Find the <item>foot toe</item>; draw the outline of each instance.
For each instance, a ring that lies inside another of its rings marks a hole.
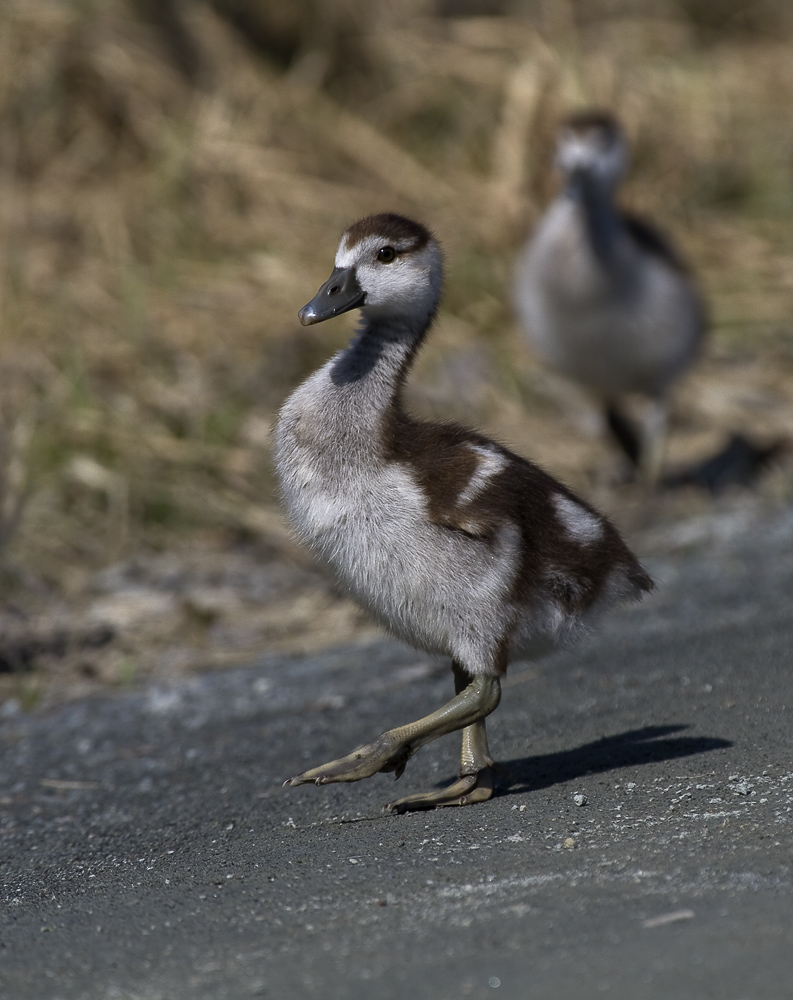
[[[420,793],[402,798],[389,803],[384,807],[384,811],[399,814],[410,811],[431,809],[448,806],[462,806],[485,801],[492,796],[494,787],[493,774],[490,768],[485,768],[475,774],[461,776],[456,782],[442,789],[426,793]]]
[[[362,746],[346,756],[303,772],[287,780],[283,785],[291,787],[310,782],[319,785],[335,782],[350,782],[369,777],[379,772],[395,772],[395,777],[399,778],[414,751],[410,744],[393,736],[391,732],[386,732],[371,743]]]

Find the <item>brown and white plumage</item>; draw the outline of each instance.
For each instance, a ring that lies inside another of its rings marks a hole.
[[[513,652],[532,655],[567,640],[615,602],[640,598],[652,584],[610,522],[541,469],[478,433],[455,425],[422,422],[405,413],[400,396],[404,381],[437,308],[442,282],[442,259],[437,241],[421,224],[386,213],[361,220],[342,236],[333,275],[301,313],[303,323],[317,322],[352,308],[361,308],[363,323],[354,341],[299,387],[283,406],[277,429],[276,463],[288,515],[301,539],[325,562],[354,597],[392,633],[425,650],[452,657],[458,695],[448,705],[417,723],[391,731],[350,756],[296,776],[291,783],[357,780],[379,770],[400,770],[419,746],[452,729],[464,729],[462,784],[447,802],[439,792],[394,803],[396,810],[479,800],[492,790],[483,718],[498,705],[499,683]]]

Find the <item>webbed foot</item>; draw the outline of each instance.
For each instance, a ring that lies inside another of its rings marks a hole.
[[[314,783],[318,785],[335,782],[353,782],[369,777],[379,772],[395,772],[395,777],[399,778],[404,771],[406,764],[418,747],[413,748],[408,740],[401,738],[392,730],[386,732],[370,743],[362,746],[345,756],[301,773],[285,781],[284,786],[292,787],[305,783]]]
[[[493,768],[487,767],[477,773],[462,776],[450,786],[432,792],[410,795],[387,804],[383,810],[387,812],[401,814],[409,811],[429,809],[446,806],[461,806],[486,801],[492,796],[494,787]]]
[[[407,763],[420,747],[437,738],[459,729],[468,729],[478,732],[484,718],[497,707],[500,699],[500,683],[497,677],[485,675],[473,678],[444,706],[423,719],[385,732],[371,742],[336,760],[301,773],[285,781],[283,785],[292,787],[305,783],[321,785],[326,783],[358,781],[380,772],[394,772],[397,779],[401,776]],[[477,766],[464,768],[465,772],[479,770],[490,761],[489,757]],[[473,760],[481,760],[474,754]]]

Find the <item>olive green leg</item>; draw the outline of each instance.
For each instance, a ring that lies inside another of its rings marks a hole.
[[[458,780],[449,786],[432,792],[413,794],[390,803],[385,807],[388,811],[400,813],[412,810],[427,809],[444,806],[460,806],[485,801],[492,796],[494,784],[493,768],[497,767],[488,749],[485,717],[463,728],[461,758]],[[452,662],[457,693],[470,683],[470,677],[457,663]]]
[[[299,774],[287,780],[284,785],[294,786],[310,782],[320,785],[325,783],[357,781],[380,772],[394,772],[396,778],[400,777],[408,761],[420,747],[439,737],[460,729],[473,731],[468,739],[470,766],[475,766],[484,760],[483,753],[489,761],[483,719],[497,707],[500,700],[500,683],[497,677],[479,676],[472,679],[454,664],[457,695],[437,711],[416,722],[384,732],[374,741],[359,748],[346,756]],[[399,811],[404,811],[399,802],[387,807]],[[427,808],[427,805],[419,805],[411,808]]]
[[[653,489],[660,480],[664,457],[667,433],[668,411],[666,400],[662,399],[651,400],[642,423],[639,469],[640,478],[648,489]]]

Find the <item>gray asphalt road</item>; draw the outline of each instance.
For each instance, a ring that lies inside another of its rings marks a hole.
[[[660,591],[642,606],[619,614],[591,641],[537,664],[514,664],[501,706],[491,721],[491,747],[510,772],[495,799],[486,805],[396,817],[380,814],[395,787],[386,775],[351,786],[281,788],[281,780],[310,763],[319,763],[441,703],[452,689],[446,665],[391,642],[304,659],[275,658],[174,686],[68,705],[42,716],[7,713],[0,726],[3,753],[0,786],[3,886],[0,995],[5,998],[180,1000],[184,998],[535,998],[759,999],[793,997],[791,671],[793,567],[793,515],[759,526],[732,516],[677,532],[692,550],[651,561]],[[453,777],[458,741],[452,736],[420,751],[397,786],[401,795]]]

